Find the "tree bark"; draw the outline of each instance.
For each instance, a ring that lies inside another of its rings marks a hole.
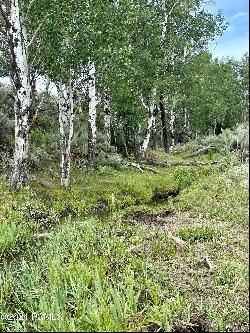
[[[155,120],[155,110],[153,102],[152,101],[148,108],[149,115],[148,116],[147,127],[144,139],[141,145],[140,150],[138,161],[138,163],[140,163],[142,158],[144,158],[147,150],[148,148],[149,143],[153,126],[154,126]]]
[[[70,177],[71,159],[71,146],[73,135],[74,106],[73,100],[72,83],[71,73],[70,75],[69,82],[68,86],[64,86],[61,80],[58,87],[59,103],[59,116],[60,138],[61,160],[61,185],[65,187],[69,186]]]
[[[157,137],[156,120],[158,112],[158,108],[156,107],[154,110],[154,119],[152,127],[152,135],[151,133],[152,141],[152,147],[153,149],[157,149]]]
[[[29,117],[29,109],[31,102],[31,90],[29,74],[27,51],[23,29],[19,0],[11,0],[8,5],[9,12],[6,18],[6,24],[8,40],[10,51],[12,65],[11,68],[11,80],[14,97],[15,125],[15,145],[14,150],[13,171],[10,183],[13,188],[18,189],[25,183],[27,176],[27,163],[29,143],[28,137],[29,129],[28,119]]]
[[[104,126],[105,138],[105,142],[109,147],[111,144],[111,116],[110,101],[107,94],[105,92],[104,99]]]
[[[94,62],[90,61],[89,62],[89,79],[88,84],[89,104],[89,108],[88,129],[88,168],[92,170],[95,166],[96,141],[96,105],[97,107],[96,91],[95,70],[95,66]]]
[[[189,131],[189,116],[187,110],[186,106],[185,108],[184,106],[184,129],[185,127],[186,131]]]
[[[168,129],[166,117],[166,111],[164,106],[163,97],[162,95],[160,98],[160,101],[159,106],[161,118],[162,130],[162,135],[164,151],[167,153],[169,153],[170,149],[170,144],[169,140]]]
[[[174,132],[174,128],[175,118],[176,117],[175,113],[175,109],[173,109],[175,108],[171,109],[170,118],[170,135],[171,139],[169,151],[170,150],[171,152],[175,144]]]
[[[151,136],[152,131],[155,125],[155,118],[156,114],[155,103],[156,89],[154,88],[152,92],[151,100],[149,101],[149,105],[146,104],[143,98],[143,96],[139,96],[142,104],[148,111],[147,127],[146,130],[144,138],[142,143],[139,143],[138,148],[136,146],[136,159],[138,164],[140,164],[143,157],[144,158],[145,157],[149,144]],[[140,134],[140,130],[139,128],[139,132]],[[140,128],[140,123],[139,126]]]
[[[169,123],[170,131],[170,144],[169,151],[173,151],[172,150],[175,144],[175,137],[174,135],[176,114],[176,99],[174,96],[173,103],[173,104],[171,108],[170,115],[170,125]]]

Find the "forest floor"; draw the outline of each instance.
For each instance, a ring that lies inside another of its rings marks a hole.
[[[158,167],[159,174],[148,171],[141,172],[134,168],[115,170],[105,168],[90,174],[81,169],[73,169],[71,188],[64,190],[59,185],[59,172],[53,168],[33,174],[27,187],[16,193],[9,188],[3,175],[0,179],[0,331],[48,331],[133,332],[137,331],[162,332],[248,332],[248,182],[247,165],[233,165],[229,157],[223,157],[216,154],[207,154],[188,161],[208,161],[222,159],[219,165]],[[174,161],[184,161],[181,156],[168,156],[155,152],[156,158]]]

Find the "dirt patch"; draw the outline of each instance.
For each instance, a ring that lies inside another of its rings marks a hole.
[[[154,196],[152,197],[151,202],[156,202],[160,201],[165,200],[171,197],[175,197],[178,196],[181,190],[179,189],[168,190],[163,192],[159,190],[156,189],[155,192]]]
[[[150,323],[147,327],[147,332],[166,332],[161,326],[156,323]]]
[[[73,217],[77,215],[76,211],[71,207],[66,207],[65,209],[59,212],[59,218],[62,219],[66,218],[67,217],[71,217],[69,216]]]
[[[108,207],[106,202],[104,201],[98,201],[96,205],[93,209],[93,213],[98,215],[107,214],[108,212]]]
[[[173,325],[171,332],[208,332],[209,324],[208,326],[208,321],[202,316],[194,316],[189,323],[188,323],[181,321],[178,322]],[[166,332],[159,324],[155,323],[150,323],[147,327],[147,332]]]
[[[163,212],[156,215],[157,214],[153,214],[146,212],[140,211],[133,213],[135,214],[129,215],[124,217],[124,222],[129,222],[131,221],[133,223],[138,222],[153,225],[151,224],[157,225],[161,225],[168,220],[164,218],[169,218],[175,216],[176,214],[175,212],[168,210],[167,210]],[[161,218],[163,219],[158,219]]]
[[[153,214],[148,212],[139,211],[132,214],[126,215],[123,218],[123,222],[133,225],[142,226],[146,228],[150,227],[161,227],[169,231],[176,232],[174,231],[183,225],[188,225],[193,224],[196,220],[196,223],[198,219],[194,219],[189,217],[187,213],[176,212],[169,210],[164,211],[157,214]]]
[[[202,316],[196,316],[191,319],[190,323],[181,322],[174,324],[172,329],[171,332],[208,332],[208,321]]]

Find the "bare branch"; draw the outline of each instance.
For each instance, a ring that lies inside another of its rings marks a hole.
[[[142,95],[140,95],[139,98],[144,108],[148,109],[148,107],[144,100],[144,99]]]
[[[49,78],[47,78],[47,82],[46,84],[45,91],[44,91],[39,103],[39,104],[37,108],[34,116],[31,122],[30,128],[32,127],[32,123],[33,125],[36,121],[38,114],[41,110],[46,96],[48,94],[49,86],[50,88],[50,83],[51,83]]]
[[[28,6],[26,14],[24,20],[25,23],[28,17],[28,15],[33,4],[36,0],[31,0]]]
[[[52,14],[47,14],[40,23],[36,30],[35,31],[31,39],[27,45],[27,50],[30,47],[36,38],[41,29],[44,22],[46,18],[50,15]]]
[[[32,71],[33,67],[34,69],[36,65],[39,64],[40,58],[40,54],[37,52],[33,58],[30,64],[30,68]],[[41,42],[39,41],[37,48],[39,49],[41,46]]]

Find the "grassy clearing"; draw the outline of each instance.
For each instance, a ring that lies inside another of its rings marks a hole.
[[[0,178],[1,193],[0,212],[1,210],[0,219],[2,222],[0,225],[0,255],[17,251],[22,244],[27,242],[32,234],[51,227],[58,222],[58,218],[70,215],[81,215],[92,214],[103,211],[114,211],[130,207],[151,203],[155,197],[168,198],[169,192],[182,189],[189,185],[196,180],[214,172],[214,167],[209,166],[204,168],[192,167],[187,170],[183,167],[165,169],[161,169],[159,174],[154,174],[147,172],[142,174],[135,170],[128,170],[120,171],[112,170],[105,174],[99,173],[88,174],[84,171],[74,170],[72,177],[72,184],[70,188],[65,190],[59,184],[58,174],[54,171],[53,176],[44,173],[40,173],[33,175],[33,179],[28,187],[17,193],[14,192],[9,189],[4,178]],[[53,184],[52,188],[44,186],[41,180],[45,180]]]
[[[58,186],[54,188],[45,188],[37,184],[37,182],[33,182],[32,186],[38,195],[48,202],[55,211],[61,211],[66,208],[71,208],[80,213],[88,212],[94,208],[101,202],[111,210],[124,208],[135,205],[149,203],[156,193],[164,193],[178,189],[182,189],[203,176],[213,173],[215,169],[211,165],[203,168],[195,167],[191,167],[187,170],[183,167],[163,169],[165,168],[159,168],[160,174],[154,174],[150,172],[141,173],[136,170],[125,170],[121,171],[111,170],[106,173],[100,173],[89,174],[81,170],[74,170],[72,177],[71,189],[65,190]],[[49,175],[40,173],[35,177],[39,179],[47,179]],[[59,178],[51,178],[50,180],[58,184]]]
[[[198,182],[193,183],[190,187],[185,189],[178,198],[175,203],[178,208],[184,211],[190,211],[195,216],[200,215],[211,218],[215,218],[219,220],[230,221],[240,224],[248,224],[248,165],[244,165],[240,167],[232,167],[221,173],[214,174],[202,179]]]
[[[128,170],[120,171],[112,170],[105,174],[99,173],[88,174],[84,171],[74,170],[72,177],[72,186],[68,189],[64,189],[60,186],[57,172],[53,171],[53,176],[43,173],[35,174],[29,186],[16,193],[9,189],[4,178],[0,178],[1,193],[0,212],[0,257],[5,253],[16,252],[23,244],[28,242],[32,234],[53,227],[60,217],[64,217],[68,215],[82,215],[98,213],[102,211],[115,211],[126,208],[150,203],[156,198],[168,198],[169,192],[175,192],[188,186],[196,180],[214,172],[214,167],[210,166],[204,168],[192,167],[187,170],[183,167],[166,169],[160,169],[160,174],[154,174],[147,172],[142,174],[135,170]],[[43,185],[42,179],[53,185],[52,188]]]
[[[35,175],[29,187],[16,194],[7,188],[5,180],[1,177],[0,249],[3,257],[0,272],[0,305],[1,315],[23,315],[26,320],[0,320],[0,331],[168,331],[248,331],[248,267],[247,190],[245,167],[206,167],[180,167],[160,169],[161,174],[140,173],[136,170],[111,171],[88,175],[82,171],[74,171],[71,188],[65,191],[57,185],[58,178],[39,173]],[[58,315],[59,320],[42,320],[41,313]],[[18,252],[22,254],[11,260],[3,260],[6,254]],[[45,187],[39,180],[47,179],[53,183],[53,188]],[[180,190],[176,197],[169,197],[169,193]],[[44,233],[42,238],[33,238],[36,233]],[[68,214],[74,216],[60,219]]]

